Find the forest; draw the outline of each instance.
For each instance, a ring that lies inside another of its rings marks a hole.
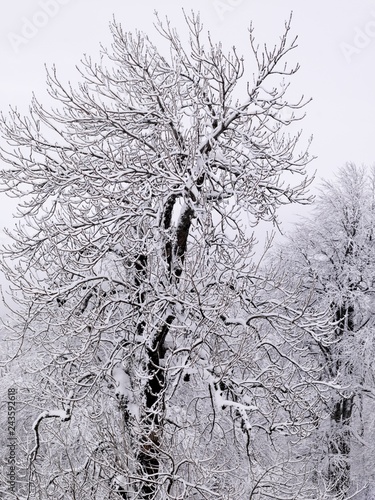
[[[49,108],[35,96],[25,117],[15,107],[0,122],[0,192],[18,200],[16,227],[6,233],[9,243],[2,248],[0,266],[11,292],[3,297],[9,311],[0,332],[0,420],[3,430],[0,440],[0,499],[37,500],[321,500],[375,499],[374,341],[375,247],[375,167],[345,163],[331,181],[322,181],[315,196],[313,143],[301,128],[310,99],[290,97],[290,86],[300,66],[288,64],[289,54],[297,47],[289,18],[276,46],[259,45],[252,26],[249,32],[247,57],[242,57],[234,47],[228,53],[203,26],[198,14],[185,15],[186,37],[167,20],[155,19],[155,42],[142,32],[129,33],[113,20],[111,47],[102,48],[100,64],[85,56],[79,69],[81,83],[76,86],[61,81],[56,68],[48,70],[47,90],[55,105]],[[310,212],[282,239],[269,238],[260,253],[258,234],[263,224],[280,231],[280,209],[287,205],[310,205]]]

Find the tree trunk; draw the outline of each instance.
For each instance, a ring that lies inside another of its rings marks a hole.
[[[350,437],[351,435],[350,428],[354,403],[354,393],[349,396],[342,396],[335,402],[330,416],[332,429],[328,447],[329,451],[328,479],[329,483],[329,491],[333,494],[335,498],[343,498],[349,490],[351,482],[351,477],[350,452],[351,448]],[[336,351],[335,356],[331,368],[331,375],[335,378],[344,368],[348,374],[351,374],[351,367],[346,364],[342,357],[340,350],[340,340],[345,335],[352,333],[354,329],[354,309],[352,305],[344,304],[335,308],[335,319],[337,323],[336,332],[337,347],[339,352]]]
[[[349,397],[343,397],[335,403],[331,416],[331,426],[334,430],[330,438],[329,447],[329,464],[328,475],[330,488],[330,492],[334,494],[336,498],[342,498],[349,490],[351,481],[350,478],[351,469],[350,462],[350,428],[354,399],[354,394]]]
[[[153,340],[151,345],[147,350],[147,360],[146,367],[148,378],[145,388],[145,408],[143,418],[143,433],[139,439],[139,446],[138,461],[141,469],[142,483],[140,489],[141,498],[145,500],[151,500],[156,498],[160,464],[160,447],[163,430],[164,397],[165,389],[165,374],[160,362],[166,353],[165,339],[175,319],[175,314],[168,313]],[[165,245],[165,257],[168,273],[167,280],[171,283],[177,284],[181,275],[191,223],[195,212],[190,206],[186,205],[181,212],[177,226],[172,238],[168,239]],[[177,199],[176,195],[171,195],[165,206],[164,217],[162,224],[164,230],[169,230],[172,223],[172,213]],[[138,270],[145,275],[144,261]],[[144,302],[145,296],[140,296],[139,301],[140,305]],[[141,325],[139,330],[143,330],[145,325]]]

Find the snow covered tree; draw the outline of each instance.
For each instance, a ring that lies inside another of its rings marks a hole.
[[[291,236],[288,244],[282,247],[280,255],[283,266],[293,270],[295,278],[302,284],[300,297],[313,296],[312,303],[317,310],[328,308],[333,324],[331,339],[316,343],[317,352],[321,359],[322,371],[321,378],[338,388],[332,394],[327,422],[322,421],[320,427],[324,431],[320,438],[323,452],[320,468],[326,479],[328,493],[335,499],[345,499],[359,488],[369,492],[371,499],[374,492],[370,486],[374,481],[374,449],[371,443],[374,438],[373,421],[375,386],[373,363],[375,340],[374,294],[375,290],[374,272],[375,252],[374,240],[375,218],[375,169],[359,168],[351,162],[340,169],[334,182],[324,182],[315,205],[313,216],[300,224]]]
[[[307,316],[305,304],[296,311],[294,295],[273,274],[263,275],[253,261],[254,227],[263,220],[276,222],[278,207],[287,203],[308,203],[306,166],[310,160],[305,146],[299,151],[300,133],[290,134],[286,129],[300,119],[304,101],[288,102],[288,79],[298,68],[288,68],[284,58],[296,45],[288,40],[290,22],[275,48],[259,50],[250,29],[250,46],[254,64],[254,81],[242,83],[245,65],[234,48],[226,56],[221,45],[204,36],[198,16],[186,17],[190,38],[185,45],[169,23],[157,22],[157,29],[171,49],[165,57],[144,33],[126,34],[118,23],[111,25],[114,39],[111,51],[103,51],[101,65],[85,59],[81,68],[82,82],[77,89],[61,83],[54,69],[48,76],[48,90],[59,106],[50,112],[34,98],[29,116],[23,117],[15,109],[2,122],[2,133],[10,146],[2,148],[2,160],[8,164],[1,172],[2,188],[11,196],[24,198],[19,208],[20,225],[11,235],[13,242],[3,253],[2,268],[13,285],[13,339],[20,339],[18,355],[29,357],[29,369],[38,385],[30,462],[29,494],[36,489],[39,498],[121,499],[284,498],[309,498],[302,463],[292,455],[293,440],[309,433],[316,424],[316,409],[323,397],[314,387],[320,371],[303,338],[324,333],[324,322]],[[277,298],[270,300],[270,290],[277,290]]]

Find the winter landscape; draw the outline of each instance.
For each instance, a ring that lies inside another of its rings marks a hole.
[[[362,128],[372,135],[371,123],[356,122],[356,104],[342,98],[347,120],[308,120],[310,107],[317,117],[321,110],[304,86],[303,67],[313,63],[299,47],[302,8],[291,1],[276,9],[270,23],[277,23],[277,32],[259,30],[255,19],[266,15],[259,2],[250,7],[242,1],[213,1],[201,9],[193,3],[153,12],[151,27],[136,16],[137,28],[130,27],[114,6],[108,36],[100,49],[82,56],[72,77],[52,64],[46,67],[44,85],[26,103],[21,99],[3,103],[0,124],[0,191],[4,208],[1,258],[2,310],[0,361],[0,419],[3,430],[0,440],[0,499],[135,500],[321,500],[375,500],[375,169],[371,142],[361,151]],[[15,61],[22,61],[52,23],[81,8],[68,1],[44,0],[6,36]],[[372,65],[375,18],[367,8],[364,19],[335,46],[340,62],[356,74],[360,64]],[[230,34],[237,26],[244,31],[241,45],[232,44]],[[371,113],[375,96],[357,90],[358,104],[365,98]],[[329,130],[342,127],[349,135],[337,136]],[[350,1],[333,3],[349,9]],[[312,136],[318,131],[317,151]]]

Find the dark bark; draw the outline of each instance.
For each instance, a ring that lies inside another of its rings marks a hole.
[[[343,498],[349,490],[351,483],[351,467],[350,463],[351,439],[350,427],[351,423],[354,404],[354,394],[347,396],[341,395],[339,399],[334,403],[331,414],[331,426],[332,432],[329,442],[329,459],[328,476],[330,493],[334,494],[338,498]],[[352,334],[354,329],[354,309],[352,304],[345,304],[334,307],[334,313],[336,324],[336,339],[338,343],[335,348],[338,349],[340,340],[344,335]],[[331,352],[330,369],[331,375],[335,377],[338,373],[344,369],[341,353],[336,351],[334,360]],[[351,370],[350,366],[346,366],[346,370],[350,375]]]
[[[165,374],[160,362],[166,352],[165,339],[175,319],[174,315],[169,313],[153,339],[152,345],[147,350],[147,363],[146,367],[148,379],[145,389],[145,411],[143,424],[144,432],[140,439],[140,450],[138,454],[138,458],[143,478],[141,489],[141,499],[150,500],[155,498],[157,490],[157,483],[160,466],[160,444],[163,428],[164,399],[165,385]],[[187,205],[180,217],[179,223],[173,235],[173,239],[168,234],[165,249],[165,255],[168,271],[168,280],[177,282],[182,273],[182,268],[187,247],[188,238],[194,213],[193,209]],[[176,195],[171,195],[166,204],[162,224],[163,229],[167,230],[171,228],[173,210],[177,197]],[[140,261],[138,270],[141,276],[144,262]],[[146,297],[139,295],[139,299],[142,303]]]
[[[147,370],[149,377],[145,390],[146,408],[144,424],[145,431],[140,440],[140,450],[138,458],[145,479],[142,485],[142,498],[149,500],[155,498],[156,487],[159,471],[159,450],[163,424],[161,416],[164,410],[164,401],[165,379],[164,371],[160,366],[160,359],[164,357],[165,351],[165,338],[171,325],[175,319],[175,315],[169,315],[157,336],[156,336],[152,345],[147,351],[148,357],[148,363]]]
[[[351,477],[350,454],[351,448],[350,437],[351,439],[350,426],[354,402],[354,394],[349,397],[343,397],[335,403],[331,416],[331,420],[335,428],[329,443],[329,452],[330,456],[328,473],[329,475],[330,490],[338,497],[345,495],[349,490],[351,482]]]
[[[177,198],[177,195],[174,194],[169,197],[166,203],[164,211],[163,224],[163,229],[169,230],[171,226],[173,209]],[[168,270],[170,276],[172,271],[173,249],[173,245],[171,239],[168,238],[165,247],[165,256],[167,264]]]
[[[134,280],[137,291],[138,289],[137,298],[137,302],[140,310],[144,303],[146,298],[145,290],[142,290],[142,285],[146,279],[147,275],[147,256],[143,254],[140,254],[137,259],[135,263],[136,274],[135,275],[135,280]],[[143,333],[145,326],[145,321],[138,321],[137,328],[137,334],[141,336]]]
[[[176,260],[175,276],[178,278],[182,275],[182,266],[184,262],[184,258],[187,245],[187,241],[191,225],[192,219],[194,215],[194,210],[190,207],[186,207],[186,208],[181,216],[179,225],[177,229],[175,246],[174,249],[174,257]]]

